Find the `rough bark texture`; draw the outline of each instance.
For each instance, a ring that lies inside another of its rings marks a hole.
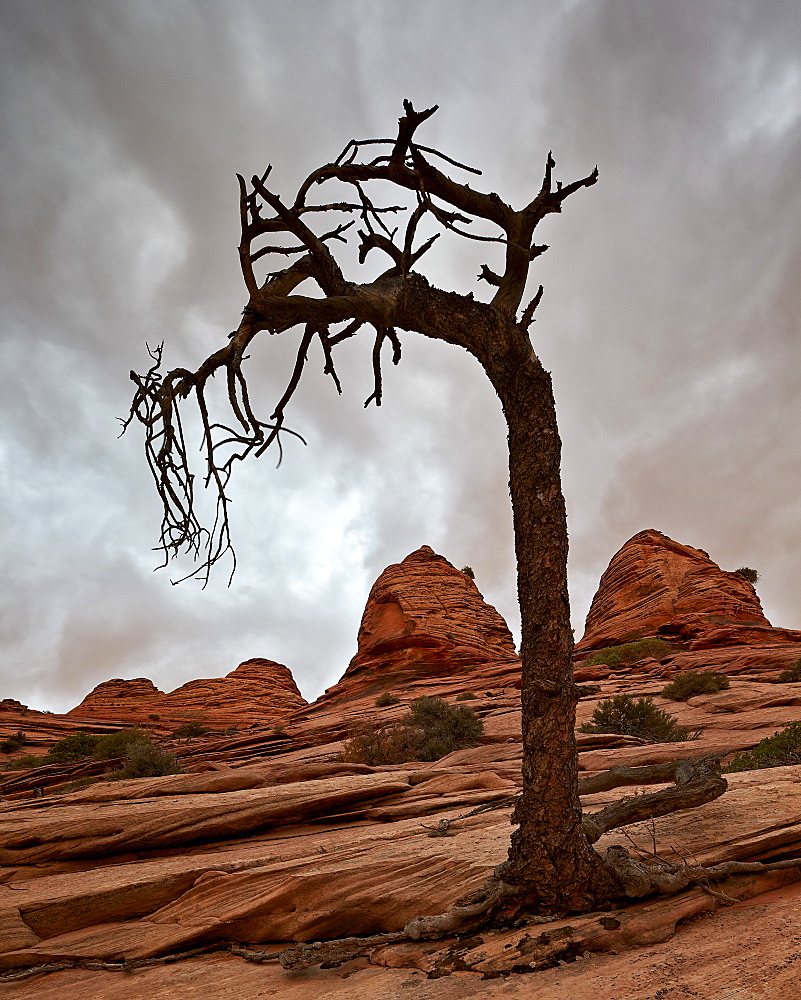
[[[567,583],[568,536],[560,473],[561,451],[551,379],[531,349],[526,334],[516,326],[508,332],[509,350],[483,363],[500,398],[509,429],[510,494],[512,498],[522,632],[523,793],[512,818],[518,826],[511,839],[509,858],[501,873],[504,881],[520,887],[529,904],[545,910],[587,910],[609,881],[599,857],[589,846],[582,828],[578,784],[578,764],[574,734],[577,693],[573,680],[571,627]]]

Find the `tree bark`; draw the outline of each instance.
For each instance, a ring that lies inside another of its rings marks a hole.
[[[561,448],[550,376],[532,350],[526,332],[510,322],[503,345],[480,358],[500,398],[508,427],[509,464],[522,634],[523,793],[511,821],[519,825],[511,840],[508,860],[499,873],[503,881],[519,887],[528,907],[551,912],[588,910],[602,896],[614,895],[614,879],[583,833],[578,786],[578,760],[574,733],[576,694],[572,665],[573,642],[567,584],[568,535],[560,472]]]

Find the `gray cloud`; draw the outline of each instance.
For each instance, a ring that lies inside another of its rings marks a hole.
[[[550,250],[532,271],[532,285],[546,284],[533,339],[555,380],[571,531],[571,584],[577,633],[603,567],[625,538],[650,525],[707,550],[722,566],[755,565],[767,613],[779,625],[801,627],[799,472],[799,266],[801,126],[801,30],[795,3],[612,0],[484,4],[472,0],[394,3],[223,0],[158,2],[6,0],[0,9],[0,87],[4,105],[0,213],[4,244],[0,341],[3,695],[58,710],[74,706],[95,683],[113,676],[149,676],[162,689],[225,672],[250,655],[286,661],[309,698],[339,677],[351,655],[365,595],[378,572],[424,542],[475,569],[481,589],[515,625],[517,620],[503,422],[491,388],[473,360],[443,345],[406,337],[402,366],[388,373],[382,409],[362,409],[370,387],[369,344],[343,344],[341,400],[315,363],[289,414],[309,444],[290,448],[280,471],[266,455],[231,487],[239,569],[229,590],[223,572],[206,589],[169,583],[181,569],[152,573],[158,513],[135,431],[115,439],[131,395],[127,371],[147,365],[144,343],[165,340],[168,364],[196,365],[235,325],[244,301],[235,253],[238,236],[235,172],[253,173],[272,161],[275,185],[287,195],[304,175],[355,137],[392,134],[403,97],[442,108],[427,125],[426,141],[486,170],[481,183],[519,205],[539,186],[545,155],[553,147],[560,177],[570,181],[599,165],[602,179],[543,227]],[[429,276],[439,285],[478,293],[474,275],[492,253],[443,239],[430,257]],[[291,367],[296,334],[255,345],[253,364],[263,410],[269,414]]]

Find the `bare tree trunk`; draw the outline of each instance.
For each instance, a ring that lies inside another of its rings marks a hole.
[[[543,368],[519,327],[509,331],[508,349],[481,360],[501,400],[508,427],[509,462],[522,632],[523,793],[512,819],[519,825],[511,840],[509,859],[502,871],[503,881],[521,887],[527,904],[548,911],[587,910],[610,888],[610,874],[582,831],[577,775],[578,767],[574,730],[577,695],[572,672],[573,643],[567,585],[568,535],[560,475],[561,448],[550,376]]]

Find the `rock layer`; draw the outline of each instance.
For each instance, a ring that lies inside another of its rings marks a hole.
[[[112,679],[97,686],[69,715],[89,722],[110,721],[147,725],[154,715],[162,722],[196,721],[212,726],[280,722],[292,712],[306,705],[287,666],[266,659],[254,658],[245,661],[225,677],[193,680],[169,693],[162,692],[149,680],[143,677],[131,680]]]
[[[401,561],[386,568],[371,588],[358,634],[358,650],[339,683],[329,690],[323,700],[350,698],[366,691],[379,691],[389,680],[394,688],[420,678],[466,674],[491,665],[507,665],[512,675],[519,674],[519,662],[508,626],[496,609],[485,602],[474,581],[425,544]]]
[[[637,533],[616,553],[602,577],[587,617],[584,636],[576,648],[579,653],[661,634],[680,634],[691,617],[697,639],[700,633],[728,629],[728,639],[723,645],[738,644],[737,629],[745,625],[771,629],[752,584],[738,573],[723,571],[704,551],[681,544],[652,528]]]

